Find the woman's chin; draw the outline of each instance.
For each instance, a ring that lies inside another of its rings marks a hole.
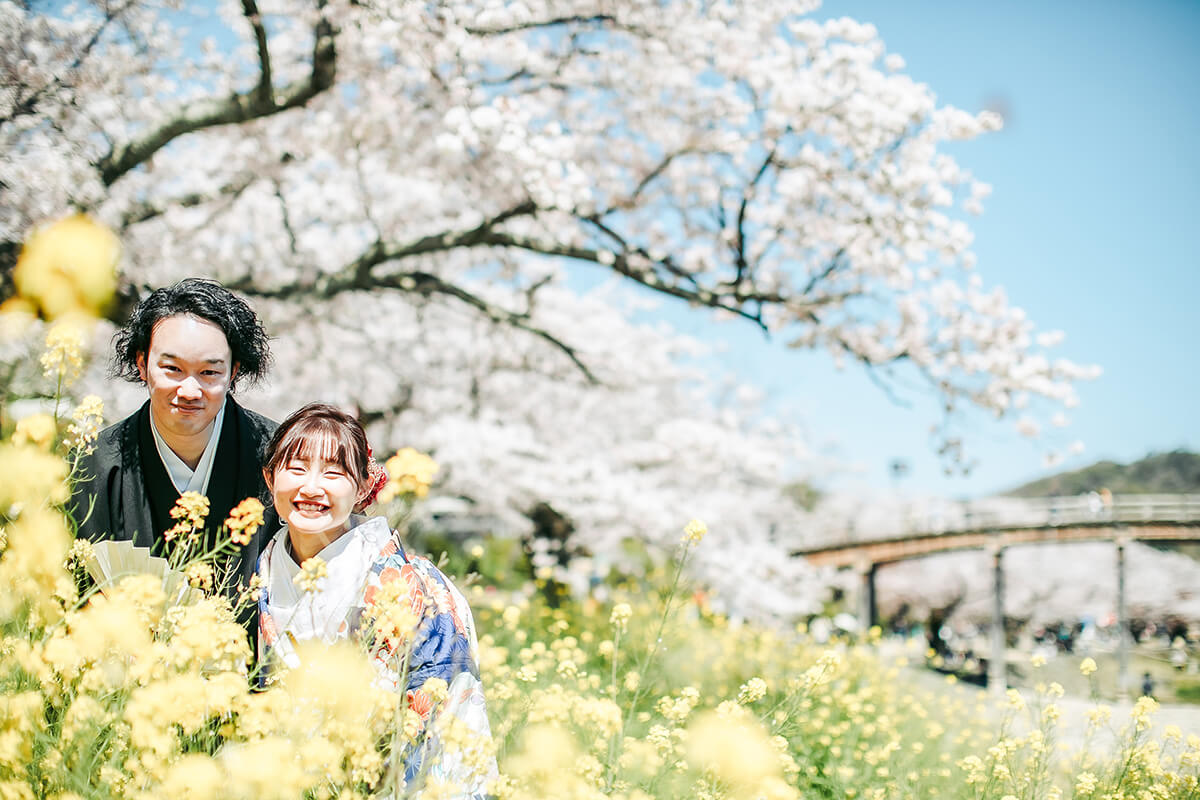
[[[320,540],[327,543],[335,539],[348,529],[348,520],[343,520],[339,525],[328,514],[317,517],[294,513],[287,518],[288,527],[291,535]]]
[[[316,518],[292,515],[288,520],[290,530],[295,533],[310,536],[317,536],[322,534],[329,530],[333,527],[331,519],[325,518]]]

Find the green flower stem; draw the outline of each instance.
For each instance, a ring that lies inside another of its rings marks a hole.
[[[652,646],[644,656],[637,670],[640,679],[620,729],[610,745],[609,762],[606,766],[605,792],[611,792],[615,778],[618,756],[627,731],[636,713],[637,707],[647,690],[645,676],[658,653],[674,599],[677,593],[684,567],[691,550],[692,541],[683,543],[682,555],[676,560],[676,566],[670,587],[665,598],[663,611],[659,618],[657,629],[652,641]],[[614,672],[615,668],[616,652],[614,643]]]

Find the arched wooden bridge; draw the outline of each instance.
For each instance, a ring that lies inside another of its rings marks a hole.
[[[813,564],[854,569],[860,574],[859,617],[864,625],[875,624],[875,572],[880,565],[957,550],[982,549],[991,553],[993,564],[993,603],[992,654],[1004,654],[1003,611],[1004,600],[1003,553],[1008,546],[1047,543],[1112,541],[1117,551],[1117,614],[1122,631],[1120,657],[1120,686],[1127,686],[1128,654],[1128,623],[1125,594],[1125,544],[1132,540],[1169,544],[1200,542],[1200,495],[1124,495],[1115,497],[1093,493],[1081,496],[1030,499],[1000,498],[961,503],[946,503],[925,511],[918,517],[909,516],[871,527],[850,525],[792,553]],[[1003,657],[989,658],[989,686],[1002,691],[1005,687]]]
[[[955,550],[990,548],[1024,544],[1082,541],[1112,541],[1118,538],[1166,542],[1200,541],[1200,495],[1119,495],[1106,503],[1098,495],[1028,499],[1004,498],[941,505],[927,511],[920,517],[895,520],[891,527],[859,528],[855,525],[833,531],[812,544],[793,552],[814,564],[857,568],[865,563],[877,565]]]

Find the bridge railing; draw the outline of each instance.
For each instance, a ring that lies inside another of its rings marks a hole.
[[[916,536],[945,535],[992,530],[1067,526],[1153,523],[1178,524],[1200,524],[1200,495],[1118,495],[1108,498],[1095,494],[1043,498],[989,498],[984,500],[959,502],[945,501],[920,506],[914,505],[881,519],[848,519],[843,527],[827,529],[828,533],[809,545],[814,549]]]
[[[1115,497],[1110,502],[1085,496],[1038,498],[1007,502],[1002,505],[994,503],[963,503],[962,508],[964,530],[1022,527],[1036,527],[1157,521],[1174,522],[1200,522],[1200,495],[1127,495]]]

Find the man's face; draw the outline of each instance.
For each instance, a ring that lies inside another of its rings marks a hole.
[[[231,349],[222,330],[210,321],[190,315],[175,315],[159,321],[152,330],[148,354],[138,355],[138,369],[149,390],[152,414],[157,427],[166,440],[194,437],[204,433],[215,418],[223,404],[237,367],[232,361]]]

